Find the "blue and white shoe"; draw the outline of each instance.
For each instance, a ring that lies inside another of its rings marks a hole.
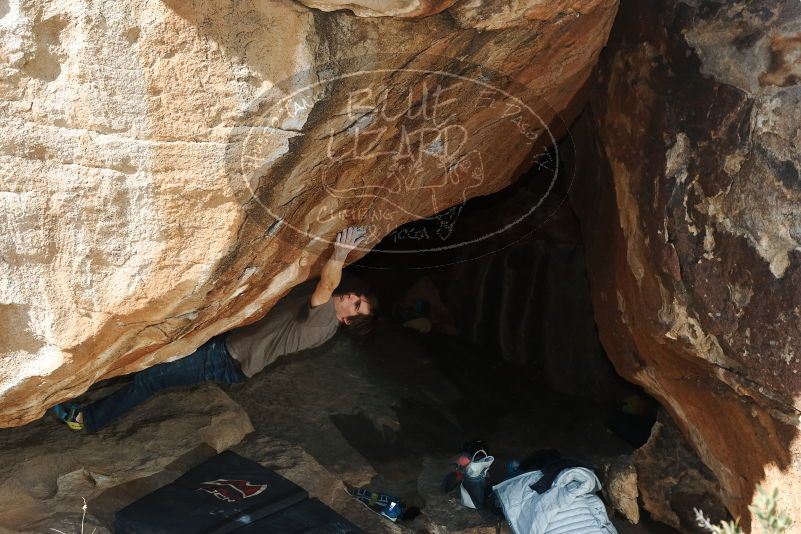
[[[348,486],[347,490],[350,495],[366,506],[371,510],[388,519],[394,522],[401,518],[406,510],[406,505],[395,497],[384,493],[375,492],[365,488],[356,488]]]

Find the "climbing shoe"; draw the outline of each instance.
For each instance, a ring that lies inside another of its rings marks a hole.
[[[77,421],[80,410],[77,404],[71,403],[61,403],[63,404],[58,404],[51,408],[51,412],[55,415],[56,418],[63,422],[72,430],[77,432],[84,431],[84,423]]]
[[[393,522],[403,518],[407,510],[406,505],[393,496],[386,494],[377,492],[364,488],[357,488],[346,483],[345,486],[347,492],[354,498],[360,502],[372,511]]]

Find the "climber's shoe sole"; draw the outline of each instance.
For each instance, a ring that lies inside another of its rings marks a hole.
[[[50,411],[58,420],[66,424],[68,428],[74,431],[79,432],[83,431],[84,427],[83,423],[77,421],[77,417],[80,411],[80,409],[77,404],[71,403],[61,403],[63,404],[58,404],[52,407]]]

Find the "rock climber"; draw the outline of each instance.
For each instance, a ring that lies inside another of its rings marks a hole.
[[[321,276],[312,294],[283,299],[264,317],[255,323],[212,338],[193,353],[177,360],[157,365],[136,373],[131,383],[108,396],[84,406],[69,402],[54,406],[51,411],[71,429],[77,431],[96,432],[161,390],[169,387],[191,385],[209,381],[228,384],[241,382],[253,376],[280,356],[319,346],[332,337],[341,325],[358,333],[366,333],[372,328],[378,313],[379,301],[365,286],[341,287],[343,267],[348,254],[365,239],[366,231],[364,227],[350,226],[338,234],[330,257],[322,269]]]

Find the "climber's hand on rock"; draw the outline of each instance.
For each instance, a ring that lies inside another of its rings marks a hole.
[[[359,246],[366,239],[367,229],[363,226],[351,226],[338,233],[336,239],[334,247],[336,255],[343,260],[346,258],[350,251]]]

